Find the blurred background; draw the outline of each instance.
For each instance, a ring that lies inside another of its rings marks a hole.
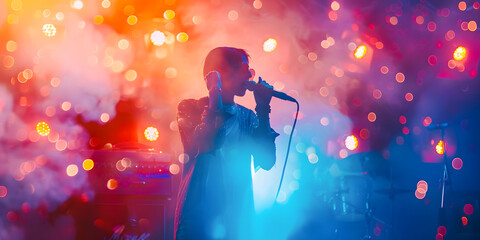
[[[253,171],[257,235],[261,239],[480,239],[480,187],[479,160],[480,111],[479,43],[480,5],[479,1],[415,0],[388,1],[374,0],[235,0],[169,0],[147,1],[121,0],[7,0],[0,3],[0,239],[116,239],[172,239],[174,207],[182,165],[192,157],[183,153],[176,120],[176,106],[183,99],[207,96],[201,71],[204,57],[213,48],[220,46],[244,47],[251,56],[250,66],[277,90],[295,97],[301,103],[280,195],[275,200],[296,108],[294,104],[274,99],[272,103],[271,126],[281,134],[277,139],[277,163],[271,171]],[[251,109],[255,108],[252,93],[235,101]]]

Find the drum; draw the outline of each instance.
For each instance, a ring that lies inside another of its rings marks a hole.
[[[335,185],[336,190],[332,199],[334,216],[336,220],[349,222],[364,221],[365,219],[365,215],[369,209],[368,205],[371,188],[371,180],[367,175],[357,174],[351,174],[345,175],[336,178]]]

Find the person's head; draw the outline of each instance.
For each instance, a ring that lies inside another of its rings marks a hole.
[[[246,83],[252,76],[249,66],[249,56],[244,49],[241,49],[229,47],[217,47],[209,52],[204,63],[203,74],[204,78],[210,71],[219,71],[221,78],[222,92],[228,92],[234,95],[243,96],[246,90],[245,85]]]

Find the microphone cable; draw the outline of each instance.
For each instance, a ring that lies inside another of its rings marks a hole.
[[[276,195],[274,200],[276,201],[280,192],[284,176],[288,158],[291,144],[292,139],[295,127],[297,122],[299,111],[299,104],[297,100],[295,100],[295,101],[297,108],[295,116],[295,118],[290,135],[288,143],[286,155],[284,164],[280,181]]]

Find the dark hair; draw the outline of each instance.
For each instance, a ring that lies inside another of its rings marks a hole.
[[[210,71],[218,71],[222,77],[223,76],[230,74],[233,69],[239,68],[243,61],[242,57],[245,56],[248,62],[249,57],[248,53],[243,49],[228,47],[217,47],[209,52],[205,59],[204,63],[203,74],[204,78]]]

